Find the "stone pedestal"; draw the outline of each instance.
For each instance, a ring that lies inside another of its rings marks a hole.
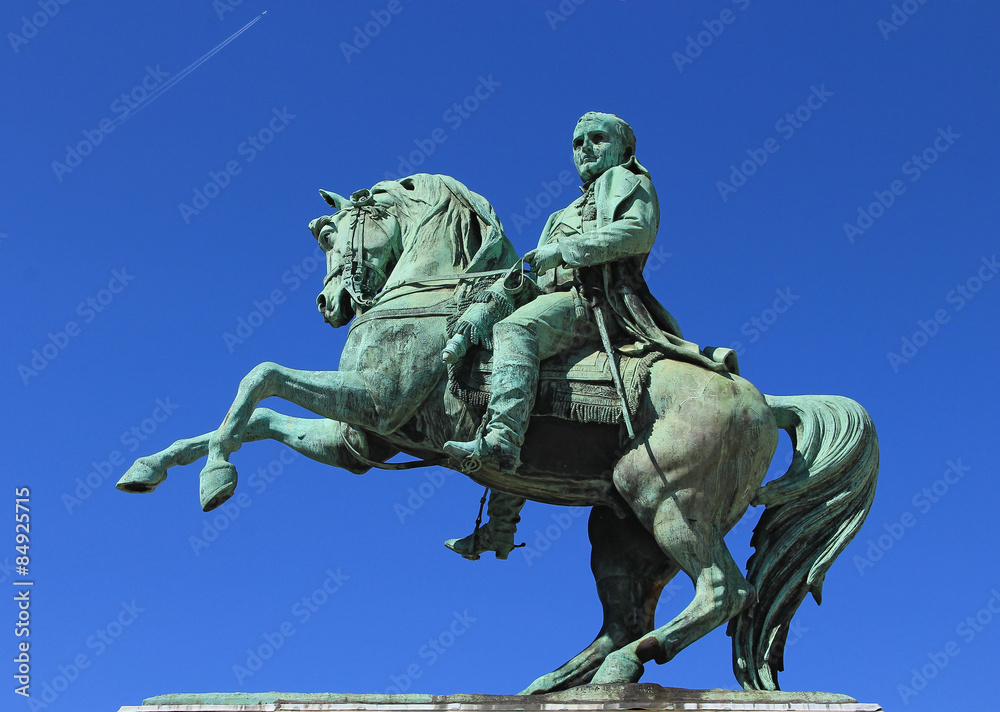
[[[530,696],[461,694],[443,695],[411,694],[391,695],[316,693],[217,693],[161,695],[144,700],[142,706],[122,706],[118,712],[444,712],[592,712],[616,710],[681,710],[777,712],[882,712],[878,704],[863,704],[845,695],[814,692],[770,692],[668,688],[652,683],[630,684],[588,685],[557,693]]]

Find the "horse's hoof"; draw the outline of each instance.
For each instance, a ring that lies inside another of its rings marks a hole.
[[[238,479],[236,467],[225,461],[210,462],[200,473],[200,500],[203,511],[208,512],[218,507],[229,499],[235,491]]]
[[[585,684],[583,681],[576,679],[572,673],[568,676],[554,671],[538,678],[522,691],[516,694],[523,696],[546,694],[568,689],[575,686],[572,682],[578,682],[578,684]]]
[[[644,672],[644,666],[635,655],[624,650],[620,650],[609,654],[591,680],[591,684],[628,683],[635,683],[639,681]]]
[[[117,490],[129,493],[146,493],[153,492],[167,477],[166,468],[154,468],[143,458],[139,458],[134,463],[119,480],[116,485]]]
[[[640,662],[645,663],[652,660],[659,664],[665,664],[668,660],[665,650],[659,640],[654,635],[649,635],[638,643],[636,650],[636,656]]]
[[[540,678],[523,690],[517,694],[520,696],[546,694],[553,691],[550,684],[545,679],[549,676],[545,676]]]

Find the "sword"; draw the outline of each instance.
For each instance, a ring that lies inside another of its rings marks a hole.
[[[636,438],[630,418],[629,410],[622,381],[604,317],[604,312],[600,302],[594,301],[592,305],[603,345],[609,359],[609,363],[616,389],[620,399],[622,414],[630,440]]]

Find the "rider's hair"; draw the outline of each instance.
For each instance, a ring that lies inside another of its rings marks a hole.
[[[636,139],[633,131],[629,124],[616,115],[608,113],[591,111],[586,113],[578,120],[578,124],[586,120],[611,120],[616,134],[621,141],[626,150],[625,160],[635,155]]]

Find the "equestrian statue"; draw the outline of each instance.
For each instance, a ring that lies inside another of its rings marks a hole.
[[[335,212],[312,221],[308,227],[327,255],[327,271],[317,306],[330,326],[351,325],[338,370],[310,372],[262,362],[241,381],[235,401],[218,429],[137,460],[116,485],[122,492],[151,492],[166,479],[168,468],[208,457],[200,477],[201,506],[207,512],[227,501],[237,486],[237,471],[228,459],[245,442],[274,438],[314,460],[357,473],[437,464],[460,471],[490,490],[487,523],[445,546],[471,560],[488,551],[507,559],[525,500],[592,508],[589,524],[593,571],[604,614],[604,626],[589,646],[558,669],[535,680],[523,694],[551,692],[589,683],[637,683],[649,661],[661,664],[723,623],[732,637],[734,674],[745,689],[776,690],[791,619],[808,592],[820,602],[823,580],[833,562],[860,529],[870,509],[877,481],[878,445],[873,423],[860,404],[841,396],[765,396],[740,376],[735,352],[686,341],[674,317],[652,296],[641,273],[659,228],[659,207],[649,172],[636,160],[634,132],[625,121],[611,114],[588,112],[576,123],[571,149],[582,184],[580,197],[548,218],[536,248],[520,259],[489,202],[450,176],[421,174],[382,182],[347,197],[319,191]],[[696,588],[692,603],[665,625],[655,626],[654,613],[662,587],[683,570]],[[751,506],[763,505],[745,575],[726,547],[724,537]],[[789,434],[795,452],[786,474],[762,486],[781,429]],[[274,395],[321,416],[297,419],[258,405]],[[418,459],[388,463],[399,452]]]

